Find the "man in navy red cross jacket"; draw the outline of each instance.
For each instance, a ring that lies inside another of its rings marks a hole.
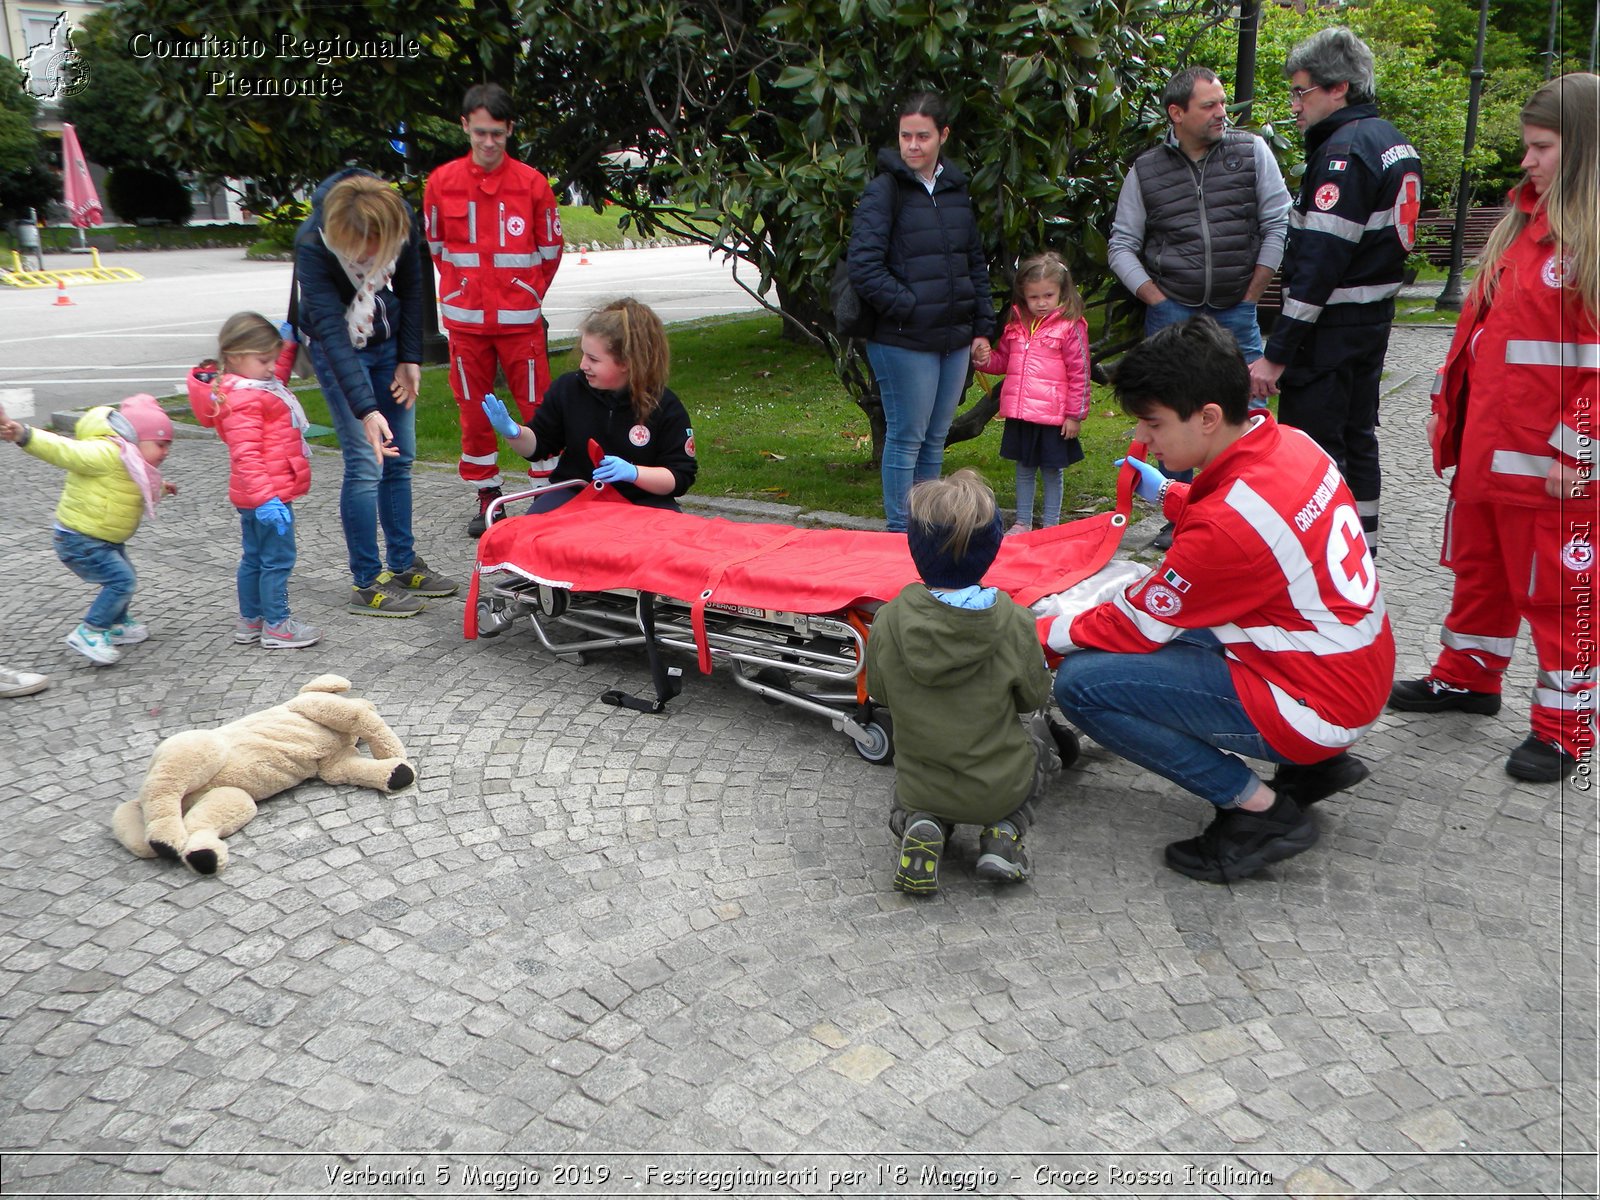
[[[1420,212],[1423,179],[1417,152],[1395,128],[1376,114],[1373,57],[1366,45],[1346,28],[1329,28],[1294,48],[1287,62],[1292,108],[1306,141],[1307,165],[1293,209],[1282,271],[1283,307],[1262,359],[1251,364],[1252,394],[1261,398],[1281,389],[1278,420],[1308,432],[1337,463],[1355,498],[1370,545],[1376,551],[1381,483],[1376,427],[1380,381],[1394,309]]]

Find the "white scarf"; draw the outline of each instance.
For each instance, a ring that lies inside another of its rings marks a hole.
[[[327,249],[336,257],[355,289],[355,294],[346,310],[347,331],[352,346],[359,350],[366,345],[374,329],[376,317],[376,296],[389,286],[397,263],[397,257],[383,266],[376,266],[371,259],[356,260],[345,257],[329,241],[325,230],[320,233]]]

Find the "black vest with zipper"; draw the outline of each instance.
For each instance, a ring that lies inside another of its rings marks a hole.
[[[1136,158],[1137,176],[1146,210],[1145,235],[1139,258],[1154,282],[1168,297],[1190,307],[1207,304],[1224,309],[1240,303],[1248,289],[1262,238],[1257,201],[1254,134],[1229,129],[1199,162],[1191,159],[1171,137]]]

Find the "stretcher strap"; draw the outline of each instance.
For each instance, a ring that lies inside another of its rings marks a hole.
[[[645,648],[656,696],[653,703],[618,689],[609,689],[599,697],[603,703],[636,711],[658,714],[664,712],[667,702],[681,692],[681,672],[666,667],[662,659],[656,635],[654,618],[655,598],[654,594],[641,592],[638,597],[639,603],[638,611],[640,626],[645,635]]]
[[[464,622],[464,635],[467,640],[475,640],[478,635],[478,627],[477,606],[480,590],[480,575],[478,569],[473,569],[466,599]]]
[[[802,531],[798,528],[789,528],[780,536],[744,553],[717,563],[707,571],[704,586],[691,608],[691,623],[697,648],[697,663],[702,674],[711,675],[713,667],[705,621],[706,607],[727,570],[757,558],[790,543],[800,536]]]

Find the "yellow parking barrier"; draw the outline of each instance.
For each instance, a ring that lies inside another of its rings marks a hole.
[[[30,271],[23,269],[20,255],[16,250],[11,251],[12,265],[10,270],[0,269],[0,285],[22,288],[54,288],[63,282],[79,285],[139,281],[143,279],[142,275],[130,269],[121,267],[108,267],[101,264],[98,249],[91,248],[93,267]]]

